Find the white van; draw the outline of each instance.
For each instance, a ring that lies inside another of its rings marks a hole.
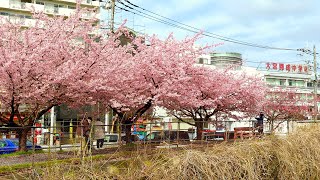
[[[120,139],[119,136],[120,135],[115,133],[113,134],[106,134],[104,140],[104,145],[108,145],[112,144],[115,145],[113,144],[118,144]],[[125,135],[121,134],[122,137]],[[123,141],[122,139],[124,138],[121,138],[122,142]]]
[[[113,147],[117,147],[119,144],[119,134],[113,133],[106,133],[105,135],[103,148]],[[93,140],[93,143],[92,144],[95,149],[97,146],[97,140]],[[122,134],[121,134],[122,136],[124,135]]]

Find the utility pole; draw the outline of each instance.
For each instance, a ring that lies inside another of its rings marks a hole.
[[[314,76],[315,74],[314,83],[314,109],[315,107],[314,112],[314,121],[318,120],[317,119],[318,110],[317,95],[317,88],[318,84],[317,77],[317,68],[316,53],[316,49],[315,44],[313,48],[314,64]]]
[[[318,110],[317,93],[318,82],[317,73],[317,63],[316,56],[317,54],[315,44],[313,47],[313,51],[310,51],[312,50],[306,48],[298,49],[297,50],[309,55],[313,55],[313,68],[314,76],[313,85],[314,89],[313,91],[314,111],[314,115],[313,120],[315,121],[317,120]]]
[[[54,137],[53,139],[56,123],[55,113],[55,109],[54,105],[51,109],[50,114],[51,112],[50,116],[51,114],[50,119],[50,144],[49,144],[51,148],[54,144]]]
[[[115,0],[111,0],[111,16],[110,29],[113,34],[114,31],[114,23],[115,9]]]

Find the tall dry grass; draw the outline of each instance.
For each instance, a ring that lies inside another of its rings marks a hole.
[[[230,143],[218,144],[213,147],[206,147],[199,149],[167,150],[160,150],[151,155],[140,151],[133,152],[116,161],[106,160],[92,161],[88,160],[81,164],[58,164],[39,169],[35,169],[25,177],[32,179],[48,179],[52,180],[59,179],[149,179],[212,179],[247,179],[251,180],[256,179],[292,179],[296,180],[307,179],[320,179],[320,125],[307,128],[302,128],[295,133],[283,138],[279,138],[272,136],[261,139],[238,141],[234,143]]]

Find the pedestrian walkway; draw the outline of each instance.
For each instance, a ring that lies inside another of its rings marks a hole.
[[[45,145],[41,145],[42,149],[47,152],[48,151],[56,152],[57,151],[73,151],[78,150],[81,145],[79,144],[81,143],[77,143],[75,144],[64,144],[59,146],[53,145],[54,146]]]

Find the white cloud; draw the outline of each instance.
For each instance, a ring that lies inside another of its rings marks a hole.
[[[319,22],[320,12],[317,7],[320,7],[320,1],[314,0],[295,1],[289,0],[227,0],[219,1],[205,0],[167,1],[151,0],[147,1],[139,0],[131,0],[131,2],[151,11],[161,15],[178,21],[213,33],[248,42],[269,46],[301,48],[309,42],[310,44],[314,43],[320,47],[320,20]],[[217,49],[221,51],[235,51],[245,54],[246,58],[253,60],[275,59],[279,60],[284,59],[288,60],[297,59],[296,52],[289,52],[269,50],[248,47],[230,43],[226,43]],[[175,36],[181,39],[193,33],[166,25],[134,15],[134,21],[136,25],[145,25],[145,31],[149,34],[157,34],[162,38],[166,37],[173,31]],[[222,41],[206,37],[198,43],[215,43]],[[132,19],[132,14],[128,13],[129,21]]]

